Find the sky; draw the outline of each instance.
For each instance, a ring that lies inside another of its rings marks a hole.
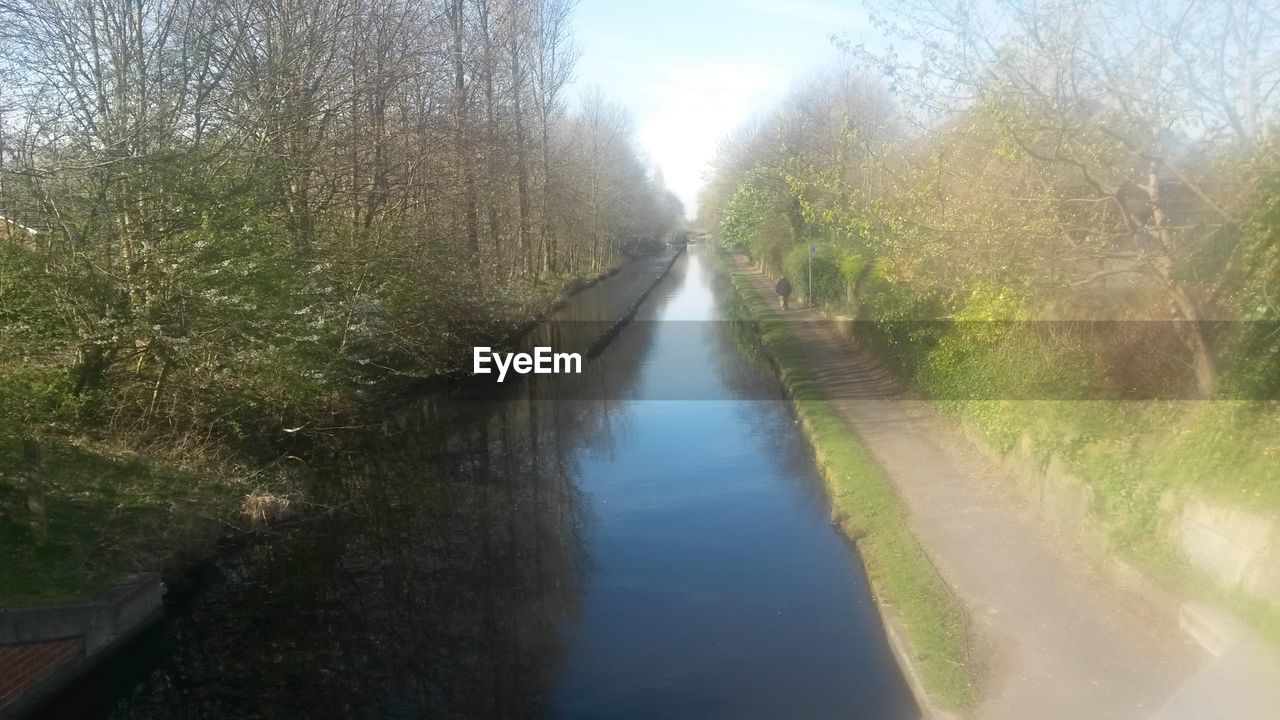
[[[687,217],[696,216],[696,197],[720,140],[785,96],[793,83],[836,63],[840,55],[829,39],[833,33],[846,33],[856,38],[870,27],[859,0],[580,0],[573,17],[574,36],[580,47],[574,89],[578,94],[596,85],[631,113],[637,140],[650,162],[661,169],[666,185],[683,201]]]

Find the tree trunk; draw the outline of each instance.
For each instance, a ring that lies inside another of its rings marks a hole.
[[[22,468],[27,499],[27,506],[29,517],[29,526],[35,543],[42,546],[48,541],[48,523],[46,490],[43,480],[39,445],[32,438],[22,438]]]
[[[457,156],[459,184],[463,187],[464,227],[468,250],[475,255],[479,251],[478,228],[478,212],[474,177],[472,172],[467,131],[468,116],[467,109],[464,55],[464,0],[452,0],[449,15],[453,33],[453,57],[455,104],[455,151]]]
[[[1157,271],[1176,313],[1183,319],[1178,328],[1190,355],[1198,393],[1202,397],[1210,397],[1216,389],[1218,374],[1212,349],[1203,332],[1201,311],[1198,305],[1174,276],[1173,239],[1167,225],[1156,167],[1153,163],[1148,174],[1147,192],[1151,202],[1152,216],[1152,234],[1157,242],[1160,255]]]
[[[517,171],[518,210],[519,216],[517,244],[525,264],[525,272],[532,272],[533,262],[533,254],[530,250],[529,196],[525,132],[521,98],[523,83],[518,36],[514,27],[512,30],[511,51],[513,86],[513,115],[515,131]]]

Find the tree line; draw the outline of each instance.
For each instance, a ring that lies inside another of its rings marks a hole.
[[[163,432],[192,439],[249,432],[251,424],[298,423],[404,379],[454,371],[471,341],[499,337],[546,306],[572,279],[592,276],[657,244],[681,222],[683,210],[636,149],[624,110],[592,90],[570,111],[567,94],[577,56],[567,0],[0,0],[0,375],[0,406],[7,416]]]
[[[843,65],[795,89],[790,98],[725,141],[701,203],[701,224],[719,228],[727,246],[748,251],[776,273],[786,273],[819,302],[851,306],[881,334],[888,353],[913,374],[946,375],[978,351],[1005,341],[972,324],[943,331],[898,320],[1143,320],[1096,344],[1071,336],[1010,340],[1002,345],[1007,367],[1011,343],[1034,344],[1042,387],[1077,384],[1106,396],[1142,384],[1156,394],[1185,383],[1193,396],[1274,397],[1280,386],[1280,249],[1276,195],[1280,185],[1280,149],[1276,137],[1280,88],[1280,14],[1261,1],[1072,0],[1058,3],[878,3],[872,9],[876,29],[894,45],[867,46],[836,36]],[[818,244],[812,289],[807,287],[807,245]],[[1037,373],[1024,373],[1013,382],[1031,382]]]

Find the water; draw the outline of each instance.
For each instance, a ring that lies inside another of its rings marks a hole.
[[[819,480],[775,377],[741,351],[729,324],[722,321],[723,287],[702,250],[681,257],[638,314],[579,378],[539,378],[484,402],[432,399],[390,414],[382,428],[345,439],[319,466],[305,517],[232,548],[198,572],[169,615],[162,647],[122,661],[150,668],[135,686],[88,681],[66,697],[61,710],[78,716],[276,718],[907,718],[915,711],[885,643],[856,552],[833,531]],[[608,318],[626,275],[576,298],[560,319]]]

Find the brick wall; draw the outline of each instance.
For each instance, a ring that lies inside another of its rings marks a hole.
[[[83,639],[79,637],[65,639],[0,646],[0,710],[19,698],[29,689],[58,669],[82,656],[84,649]]]
[[[62,689],[90,662],[159,617],[162,611],[163,587],[157,575],[145,573],[111,590],[99,601],[70,605],[11,608],[0,608],[0,718],[22,712],[45,697]]]

